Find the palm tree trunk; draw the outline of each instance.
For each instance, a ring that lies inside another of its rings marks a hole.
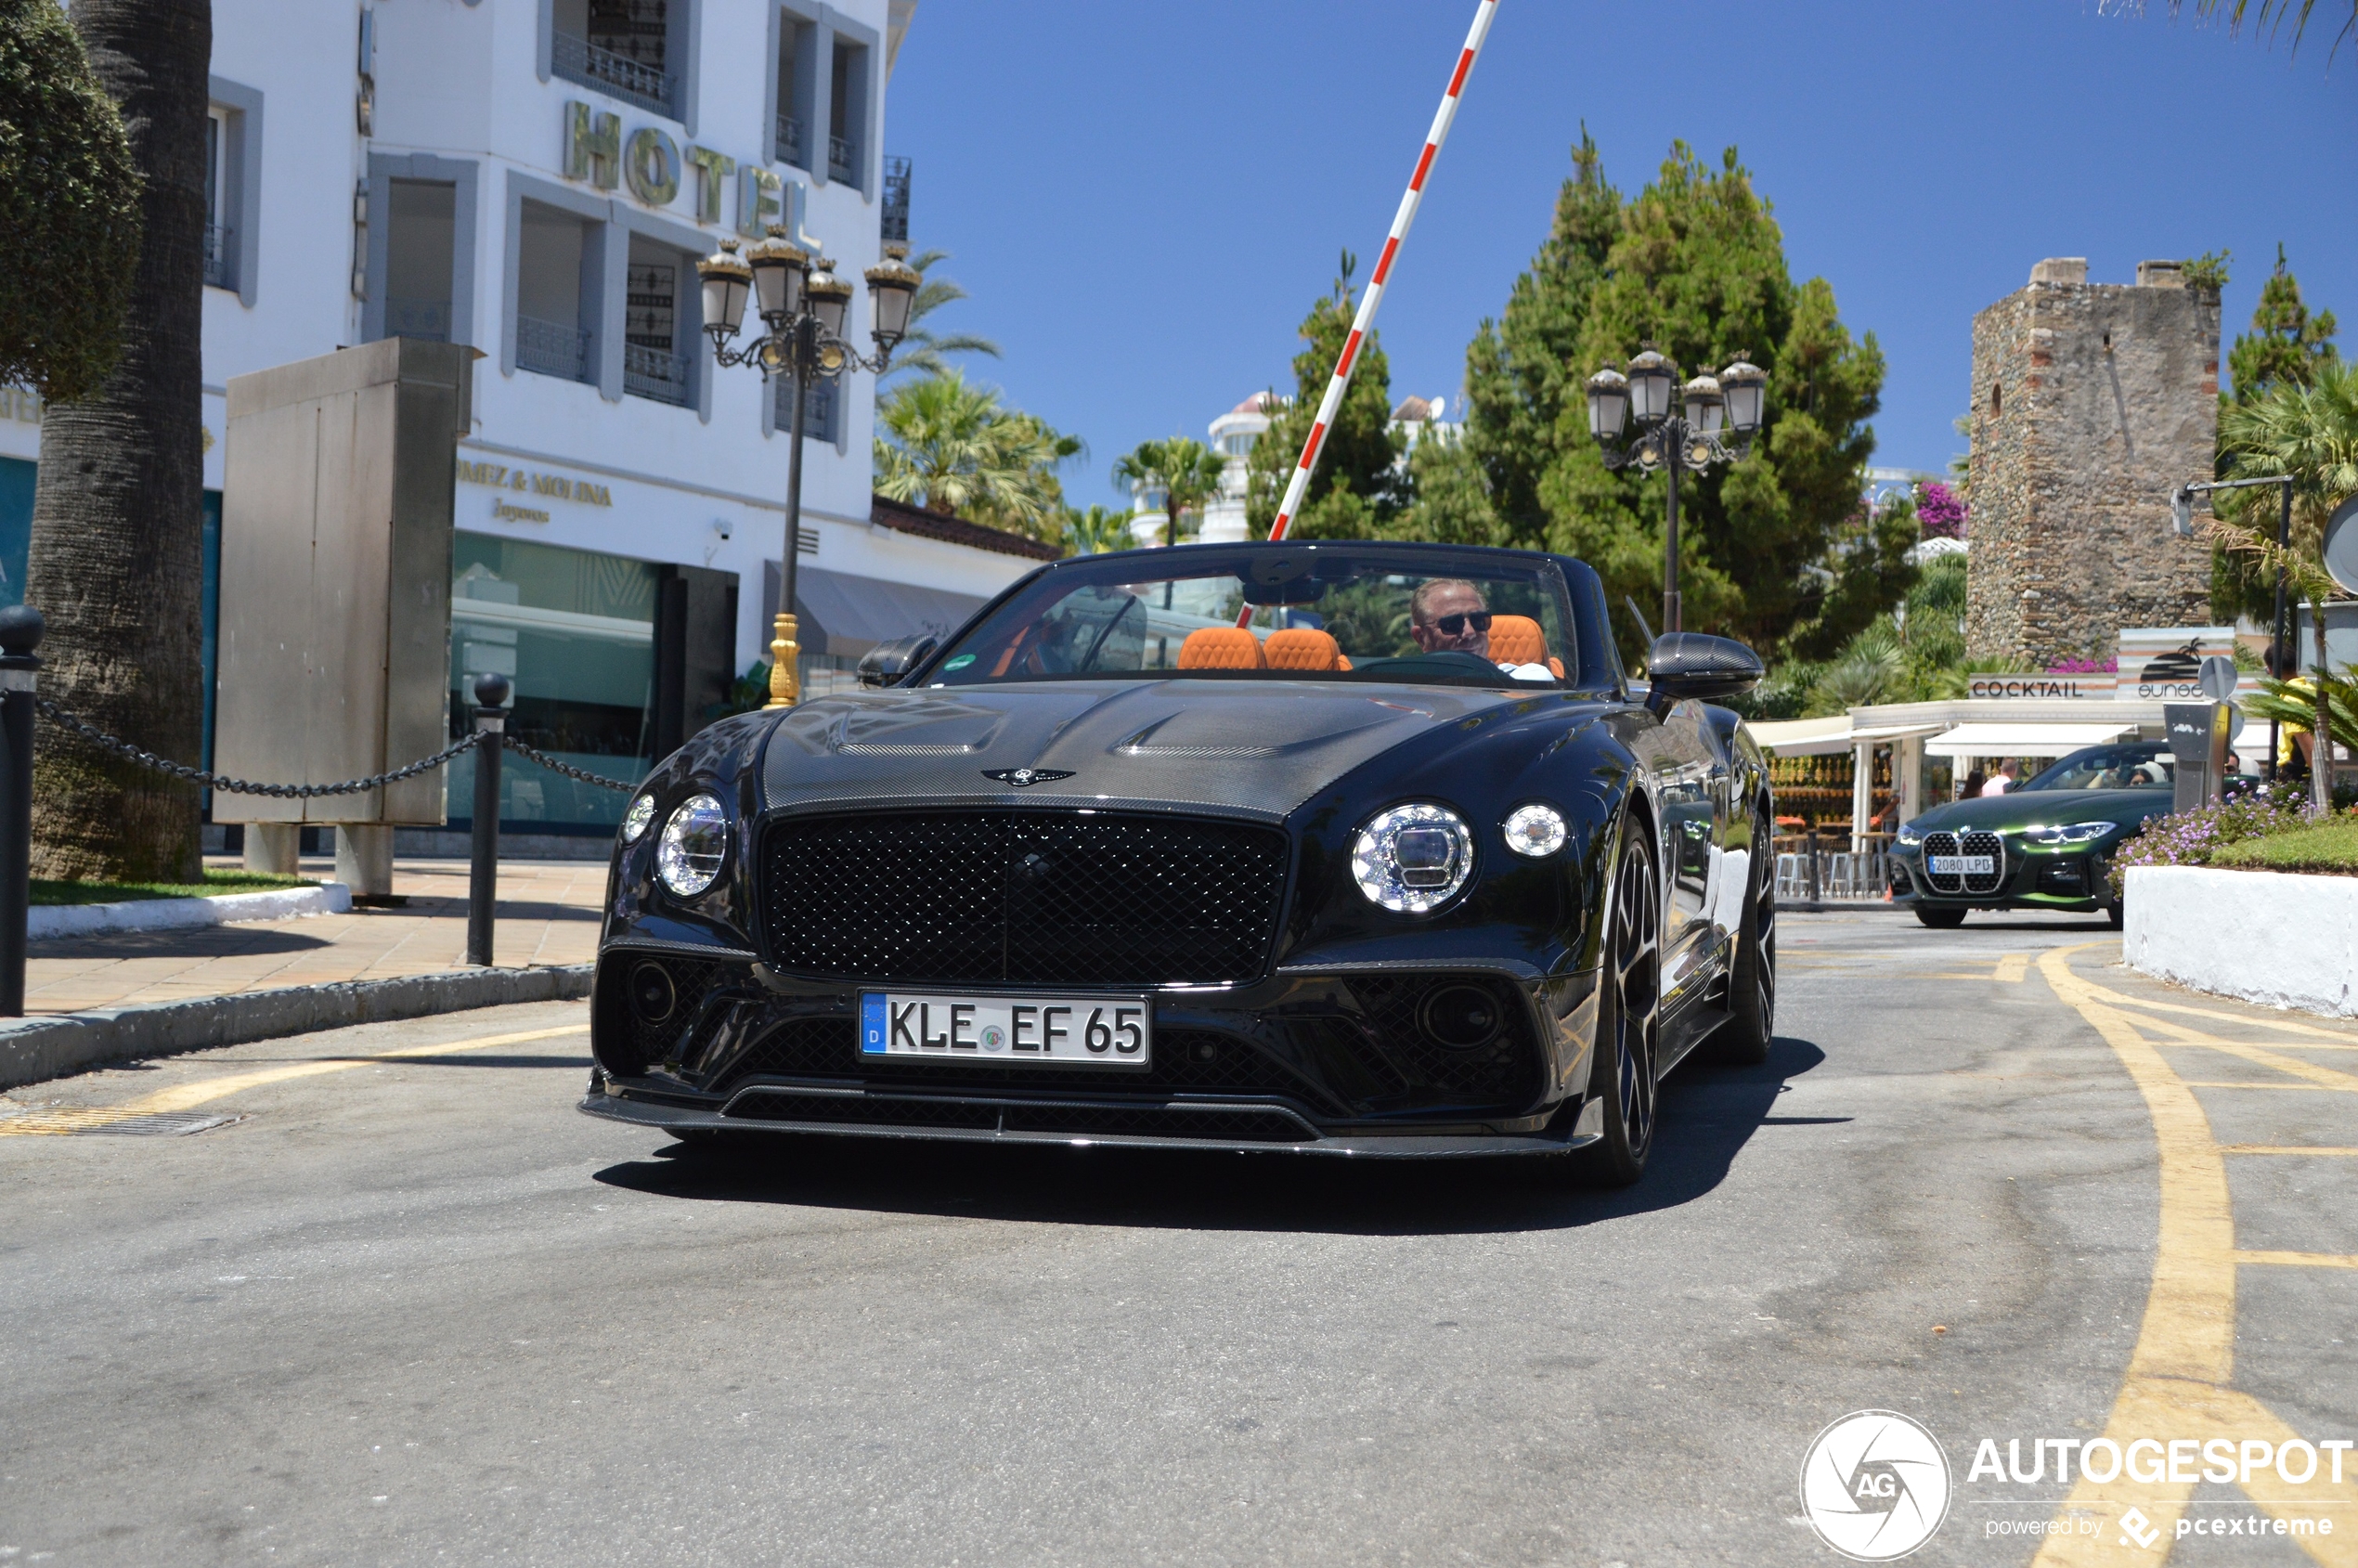
[[[121,357],[102,386],[88,400],[45,410],[25,597],[47,617],[44,690],[101,728],[170,759],[198,763],[201,736],[201,305],[211,0],[73,0],[70,14],[99,80],[121,109],[142,186],[143,233]],[[112,759],[46,727],[35,762],[33,875],[55,878],[193,881],[201,874],[198,790]]]

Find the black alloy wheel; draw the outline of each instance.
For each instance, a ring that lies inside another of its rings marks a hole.
[[[1966,914],[1966,910],[1954,908],[1934,908],[1918,905],[1914,912],[1917,919],[1925,927],[1937,929],[1952,929],[1961,927]]]
[[[1730,1020],[1722,1026],[1713,1043],[1715,1058],[1730,1066],[1757,1066],[1767,1060],[1773,1037],[1776,981],[1776,905],[1773,863],[1758,850],[1771,840],[1767,818],[1755,815],[1746,896],[1729,982]]]
[[[1642,1177],[1653,1141],[1658,1100],[1657,1072],[1661,993],[1661,887],[1648,839],[1634,819],[1626,819],[1609,906],[1590,1093],[1603,1101],[1602,1138],[1573,1155],[1574,1172],[1589,1186],[1627,1186]]]

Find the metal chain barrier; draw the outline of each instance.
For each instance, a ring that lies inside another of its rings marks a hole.
[[[39,712],[93,745],[160,772],[225,793],[284,798],[305,798],[357,793],[403,780],[434,769],[477,746],[485,738],[482,733],[472,734],[440,753],[382,774],[330,784],[276,784],[232,779],[166,759],[108,734],[47,698],[34,698]]]
[[[597,774],[568,765],[511,735],[503,734],[505,748],[565,777],[617,792],[628,793],[637,789],[637,784]]]

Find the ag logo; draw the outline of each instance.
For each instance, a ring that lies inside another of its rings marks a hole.
[[[1839,1553],[1860,1562],[1887,1562],[1906,1556],[1928,1540],[1943,1523],[1950,1498],[1951,1478],[1945,1454],[1929,1431],[1909,1418],[1890,1411],[1870,1410],[1847,1415],[1823,1430],[1810,1445],[1802,1467],[1800,1487],[1803,1510],[1820,1539]]]

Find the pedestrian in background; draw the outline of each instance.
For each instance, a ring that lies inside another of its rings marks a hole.
[[[2009,758],[2002,760],[1996,775],[1989,778],[1981,787],[1980,796],[1992,797],[2004,795],[2018,780],[2020,766],[2019,759]]]
[[[1959,790],[1958,798],[1976,798],[1981,794],[1988,776],[1981,768],[1976,767],[1967,773]]]

